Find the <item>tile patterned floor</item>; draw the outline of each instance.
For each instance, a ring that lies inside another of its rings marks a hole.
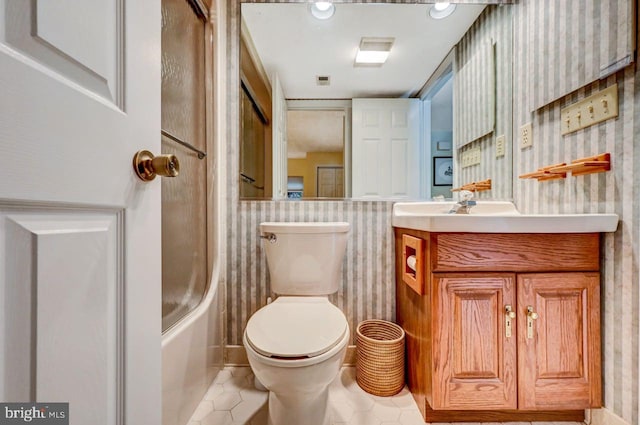
[[[355,380],[355,368],[345,366],[330,387],[329,399],[332,416],[332,425],[425,425],[411,394],[405,387],[398,395],[391,397],[378,397],[368,394],[359,387]],[[253,384],[254,377],[249,367],[227,367],[219,373],[192,417],[188,425],[267,425],[267,392],[256,390]],[[510,423],[507,425],[582,425],[578,423],[562,422],[537,422],[533,423]],[[481,425],[468,423],[454,425]]]

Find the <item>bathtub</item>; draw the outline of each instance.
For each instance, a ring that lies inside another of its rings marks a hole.
[[[222,284],[214,280],[202,301],[195,309],[179,322],[163,334],[162,343],[162,425],[185,425],[202,399],[208,388],[223,364],[222,312],[223,292]]]

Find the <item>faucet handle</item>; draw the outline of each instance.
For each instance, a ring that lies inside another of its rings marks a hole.
[[[461,190],[459,193],[460,202],[461,201],[468,201],[472,199],[474,195],[473,192],[466,190]]]

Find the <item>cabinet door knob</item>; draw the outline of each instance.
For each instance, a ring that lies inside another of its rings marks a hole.
[[[534,337],[534,321],[540,316],[534,311],[532,306],[527,306],[527,339],[533,339]]]
[[[513,310],[513,307],[510,305],[505,305],[505,312],[506,316],[505,321],[505,336],[509,339],[512,335],[512,319],[516,318],[516,314]]]

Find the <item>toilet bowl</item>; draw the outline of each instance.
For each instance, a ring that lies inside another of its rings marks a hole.
[[[252,370],[261,383],[269,390],[269,425],[289,424],[328,425],[330,421],[328,410],[328,386],[337,375],[343,362],[350,336],[348,324],[342,312],[324,297],[281,297],[254,314],[249,321],[243,337],[243,341]]]
[[[257,379],[269,390],[268,425],[327,425],[331,422],[328,410],[328,387],[337,375],[343,362],[350,336],[348,323],[342,311],[328,300],[328,295],[337,292],[341,278],[341,270],[349,223],[261,223],[260,228],[268,263],[272,291],[279,296],[276,300],[255,312],[248,321],[243,337],[243,343],[247,353],[250,365]]]

